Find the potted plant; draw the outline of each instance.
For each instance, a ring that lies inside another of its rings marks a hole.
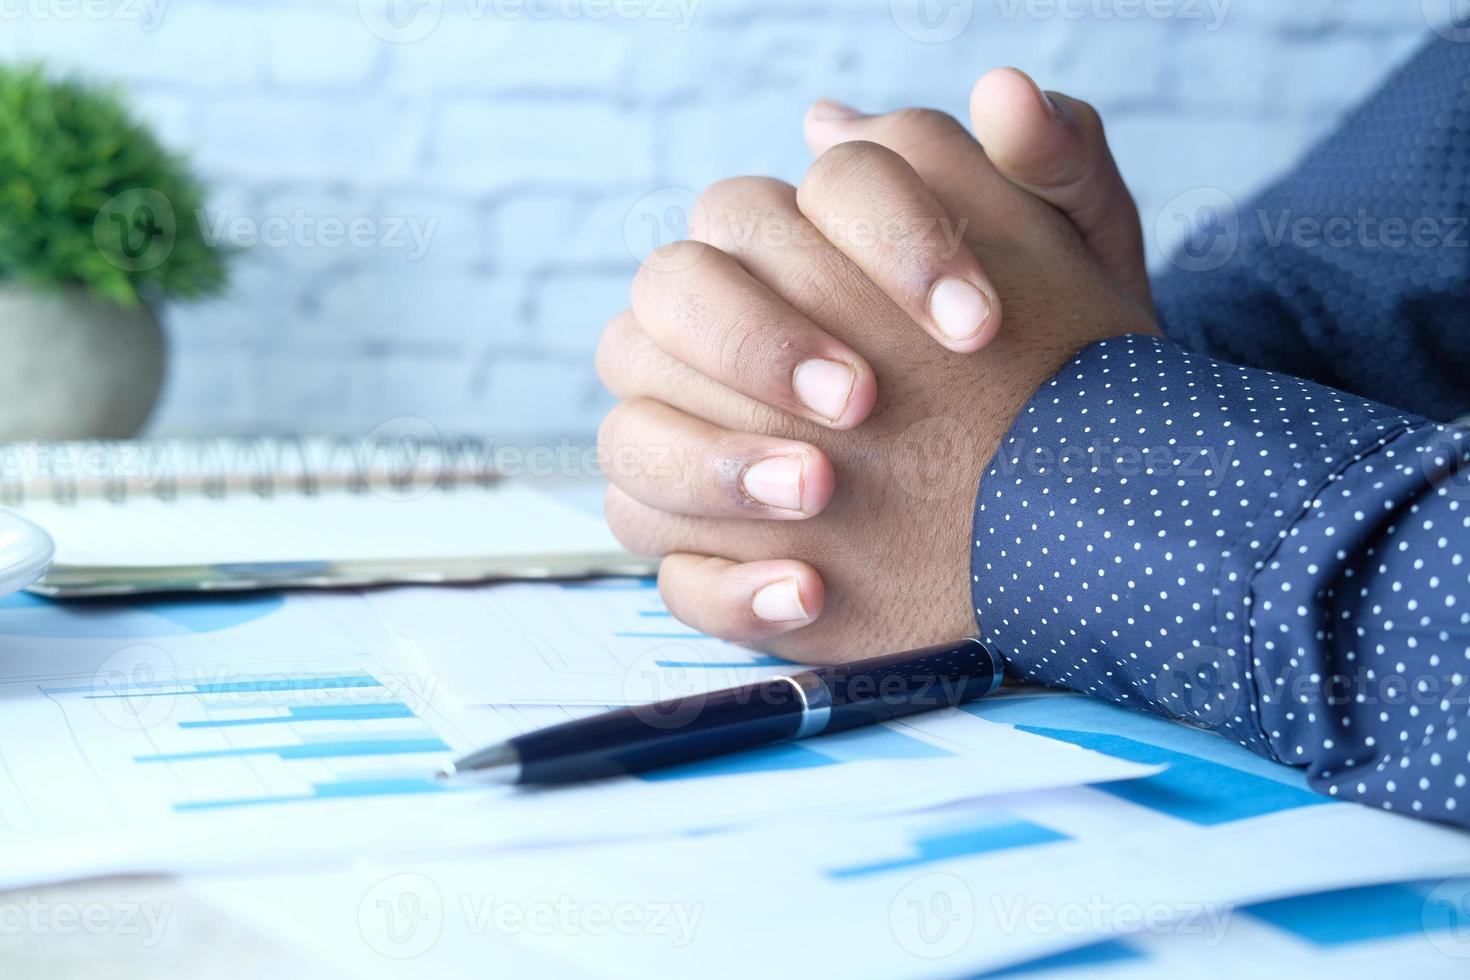
[[[74,78],[51,78],[39,65],[0,66],[0,440],[123,437],[137,432],[155,404],[163,377],[165,347],[155,310],[166,300],[202,298],[219,292],[226,283],[226,255],[206,242],[199,223],[204,189],[181,158],[166,151],[146,127],[135,119],[116,90]]]

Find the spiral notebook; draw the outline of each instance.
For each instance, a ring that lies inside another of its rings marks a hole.
[[[497,471],[483,442],[374,441],[312,438],[234,438],[0,445],[0,504],[43,528],[56,542],[55,562],[31,591],[58,598],[151,592],[351,586],[647,574],[653,566],[621,549],[597,511]]]

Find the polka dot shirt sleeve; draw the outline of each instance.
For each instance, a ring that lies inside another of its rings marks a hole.
[[[975,509],[972,589],[981,632],[1008,653],[1014,674],[1213,728],[1270,758],[1306,769],[1312,784],[1325,793],[1419,816],[1470,825],[1470,430],[1442,425],[1294,377],[1232,365],[1187,352],[1166,339],[1134,335],[1097,343],[1080,353],[1025,407],[982,480]]]

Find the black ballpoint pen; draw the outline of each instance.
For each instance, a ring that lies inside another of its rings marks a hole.
[[[467,780],[503,784],[557,784],[635,773],[786,740],[834,732],[977,699],[994,691],[1002,680],[1002,658],[981,640],[969,639],[837,666],[815,668],[730,689],[622,709],[542,729],[478,750],[442,767],[435,775],[438,780]]]

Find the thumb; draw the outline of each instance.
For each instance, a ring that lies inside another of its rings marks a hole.
[[[1002,175],[1061,210],[1077,228],[1094,256],[1125,290],[1152,310],[1153,306],[1146,270],[1137,208],[1115,164],[1098,113],[1087,103],[1056,93],[1044,93],[1030,77],[1016,68],[992,69],[978,81],[971,95],[972,126],[988,157]]]

